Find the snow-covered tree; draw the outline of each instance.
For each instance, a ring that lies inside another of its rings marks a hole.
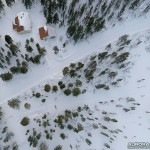
[[[0,0],[0,11],[1,13],[4,9],[4,5],[2,1]]]
[[[25,4],[26,9],[31,9],[31,7],[33,3],[34,0],[23,0],[24,6]]]
[[[8,7],[12,7],[13,3],[15,3],[15,0],[6,0],[6,3]]]

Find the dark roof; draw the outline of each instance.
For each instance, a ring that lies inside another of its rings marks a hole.
[[[39,28],[39,31],[40,39],[42,39],[49,36],[48,31],[45,30],[44,27],[40,27],[42,28]]]

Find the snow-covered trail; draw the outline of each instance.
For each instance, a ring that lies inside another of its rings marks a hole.
[[[100,51],[108,44],[115,41],[116,40],[121,36],[125,34],[127,34],[132,35],[150,29],[150,19],[143,17],[143,18],[132,20],[126,22],[109,29],[103,32],[95,34],[94,36],[89,39],[90,42],[85,41],[77,45],[68,45],[67,50],[71,51],[70,55],[62,58],[63,59],[58,60],[56,57],[50,56],[50,59],[47,59],[49,66],[50,64],[49,69],[47,68],[43,68],[42,66],[34,71],[28,76],[24,76],[17,80],[20,80],[20,82],[16,84],[14,84],[15,80],[9,83],[0,83],[5,85],[1,87],[0,105],[9,99],[10,99],[19,95],[27,90],[27,89],[31,88],[49,78],[52,79],[56,79],[60,77],[62,69],[66,66],[70,64],[71,62],[75,62],[81,59],[87,55],[91,53],[96,51]]]

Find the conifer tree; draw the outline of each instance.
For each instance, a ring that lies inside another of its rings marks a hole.
[[[2,1],[0,0],[0,14],[4,9],[4,5]]]
[[[41,0],[41,5],[44,5],[45,4],[45,0]]]
[[[12,7],[13,3],[15,3],[15,0],[6,0],[6,3],[8,7]]]
[[[1,77],[3,81],[8,81],[12,79],[13,77],[13,75],[9,72],[7,73],[1,74],[0,77]]]
[[[47,23],[52,23],[52,16],[50,12],[47,17]]]
[[[24,6],[25,4],[26,9],[31,9],[32,4],[34,0],[23,0]]]
[[[59,19],[59,18],[57,13],[56,12],[53,19],[53,23],[56,24],[58,23]]]
[[[13,40],[12,39],[9,35],[5,35],[5,40],[8,44],[12,44]]]

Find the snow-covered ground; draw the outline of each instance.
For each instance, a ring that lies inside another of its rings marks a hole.
[[[115,136],[114,136],[109,133],[115,140],[111,144],[107,137],[100,135],[101,130],[98,129],[98,132],[88,129],[86,131],[92,133],[92,137],[90,137],[92,144],[91,146],[85,145],[86,132],[84,132],[79,136],[75,133],[71,133],[68,131],[58,131],[61,129],[55,128],[57,131],[54,140],[49,142],[49,150],[53,149],[58,145],[63,145],[63,149],[67,150],[71,149],[68,143],[72,143],[74,149],[81,149],[79,150],[90,149],[97,150],[106,149],[106,147],[103,148],[103,143],[110,143],[113,150],[126,150],[128,142],[149,142],[150,134],[149,120],[150,92],[150,61],[149,38],[146,40],[145,36],[150,37],[150,15],[144,16],[134,19],[128,18],[125,22],[117,23],[114,27],[110,27],[102,32],[95,34],[87,40],[75,45],[70,42],[64,49],[62,45],[66,41],[65,28],[60,29],[56,27],[57,38],[45,41],[41,41],[38,34],[38,28],[45,25],[46,21],[42,13],[42,9],[39,4],[35,5],[29,12],[31,17],[33,27],[31,33],[25,34],[18,34],[12,30],[12,22],[18,12],[23,11],[27,11],[21,3],[17,1],[12,8],[6,8],[5,15],[0,20],[0,33],[3,38],[7,34],[17,41],[25,42],[25,40],[33,37],[35,41],[46,48],[47,52],[45,59],[46,63],[36,66],[25,75],[18,75],[14,80],[7,82],[3,82],[0,78],[0,89],[1,93],[0,98],[0,106],[2,106],[7,126],[10,130],[14,132],[14,138],[19,146],[19,150],[31,150],[36,148],[29,147],[29,144],[25,135],[27,129],[35,127],[40,131],[41,129],[37,127],[32,119],[37,118],[49,113],[49,118],[53,119],[64,112],[66,109],[75,110],[79,106],[89,105],[91,110],[95,112],[92,118],[96,117],[99,119],[92,122],[97,124],[101,122],[113,130],[118,129],[124,131]],[[123,34],[128,34],[130,38],[134,39],[134,37],[141,39],[141,43],[136,49],[127,48],[131,55],[129,59],[132,63],[128,73],[123,77],[128,79],[120,83],[119,87],[114,87],[107,91],[105,90],[97,90],[93,91],[92,87],[89,84],[89,88],[86,93],[77,97],[70,96],[66,96],[60,91],[57,93],[44,93],[43,86],[45,83],[56,84],[58,80],[63,78],[62,69],[70,64],[70,63],[79,61],[94,53],[99,53],[104,51],[106,46],[110,43],[115,43]],[[12,99],[18,97],[21,101],[21,105],[19,110],[14,110],[8,106],[8,100]],[[102,112],[103,110],[109,113],[113,113],[111,117],[117,119],[117,123],[104,123]],[[20,125],[20,120],[27,115],[32,120],[29,127],[24,127]],[[32,97],[32,92],[34,91],[43,93],[43,97],[39,99]],[[140,104],[139,106],[127,103],[125,99],[129,97],[133,98],[135,102]],[[56,136],[62,132],[64,132],[69,136],[65,141]],[[57,45],[61,49],[59,54],[55,55],[52,49]],[[127,112],[123,111],[123,108],[129,108],[135,106],[135,110]],[[24,107],[25,103],[31,103],[31,107],[28,111]],[[46,97],[46,102],[42,104],[41,99]],[[79,148],[75,147],[76,144],[81,146]],[[116,105],[122,105],[123,107],[116,107]],[[88,113],[84,112],[86,117],[88,117]],[[90,124],[87,120],[87,126]],[[110,101],[114,99],[114,103]],[[62,36],[62,42],[60,39]]]

